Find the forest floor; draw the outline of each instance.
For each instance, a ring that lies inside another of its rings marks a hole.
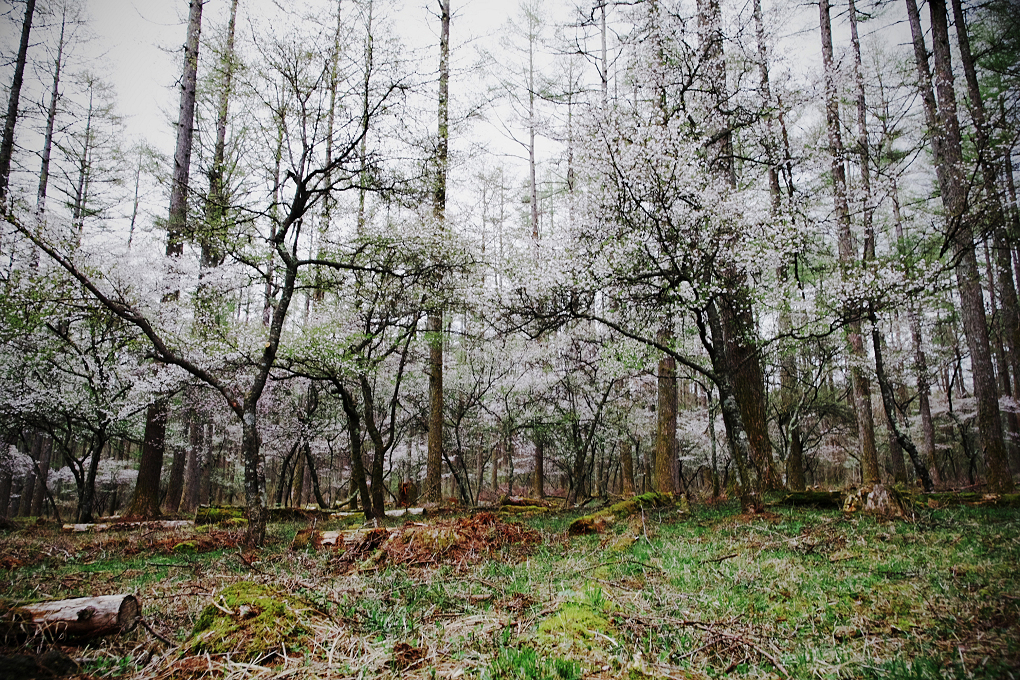
[[[293,548],[292,542],[303,523],[270,524],[268,547],[249,553],[238,548],[239,530],[210,527],[163,533],[63,534],[54,523],[23,524],[0,535],[1,598],[9,603],[131,592],[140,599],[149,628],[63,650],[79,662],[81,674],[93,678],[479,678],[483,679],[662,678],[1020,678],[1020,510],[964,507],[924,510],[909,520],[886,521],[829,510],[774,508],[764,515],[743,516],[733,503],[691,509],[656,509],[610,526],[605,534],[569,537],[565,528],[578,513],[555,513],[510,519],[488,515],[390,522],[391,534],[416,529],[387,554],[368,533],[346,554],[330,546]],[[628,531],[637,541],[617,542]],[[0,650],[10,656],[25,646]]]

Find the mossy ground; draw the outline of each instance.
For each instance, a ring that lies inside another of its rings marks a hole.
[[[235,547],[195,553],[163,551],[163,547],[207,538],[204,532],[182,532],[139,538],[61,535],[53,524],[25,525],[0,536],[4,588],[0,598],[12,602],[122,592],[137,593],[150,626],[177,646],[170,648],[140,628],[124,637],[101,640],[71,652],[94,677],[157,678],[269,678],[287,672],[288,677],[443,678],[777,678],[1020,678],[1020,513],[1016,509],[983,507],[920,508],[912,521],[891,521],[810,508],[776,508],[766,515],[741,515],[736,505],[694,506],[688,514],[661,508],[645,509],[640,533],[621,520],[602,535],[567,537],[566,528],[577,514],[550,512],[521,519],[543,537],[529,554],[501,551],[473,562],[456,555],[424,566],[384,564],[373,570],[342,571],[330,551],[289,549],[300,523],[271,524],[269,546],[253,553]],[[292,597],[299,603],[275,618],[274,634],[294,626],[278,653],[256,665],[233,654],[191,651],[197,624],[213,600],[237,614],[241,601],[226,601],[230,585],[248,582],[269,590],[273,602]],[[637,541],[617,553],[609,548],[629,529]],[[302,608],[323,613],[291,622],[285,612]]]

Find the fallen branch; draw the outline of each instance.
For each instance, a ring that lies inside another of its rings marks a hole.
[[[99,533],[109,531],[129,531],[139,529],[148,529],[153,531],[182,529],[193,527],[195,523],[189,520],[157,520],[153,521],[117,521],[98,523],[64,524],[61,530],[66,533]]]

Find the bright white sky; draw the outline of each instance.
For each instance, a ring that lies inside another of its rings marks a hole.
[[[180,51],[185,40],[188,5],[187,0],[87,0],[97,39],[89,51],[101,58],[103,76],[116,87],[120,111],[126,118],[130,137],[144,137],[160,149],[167,150],[173,147],[173,129],[167,122],[176,118],[179,92],[175,87],[182,67]],[[472,0],[454,3],[453,47],[455,51],[467,41],[475,43],[497,34],[499,28],[516,8],[516,3],[496,0]],[[420,0],[392,0],[390,12],[397,16],[403,39],[415,48],[437,43],[436,1],[425,3]],[[225,23],[230,0],[206,0],[203,12],[203,28]],[[239,14],[273,11],[272,0],[240,0]],[[285,5],[304,11],[317,4],[298,0]],[[244,30],[244,16],[239,19],[239,30]]]

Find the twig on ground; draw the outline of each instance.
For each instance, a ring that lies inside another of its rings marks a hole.
[[[700,561],[700,564],[718,563],[738,556],[740,553],[731,553],[720,557],[711,559],[705,560]]]
[[[142,617],[138,617],[137,622],[143,626],[149,633],[162,642],[172,647],[176,647],[176,645],[170,640],[159,633]]]

